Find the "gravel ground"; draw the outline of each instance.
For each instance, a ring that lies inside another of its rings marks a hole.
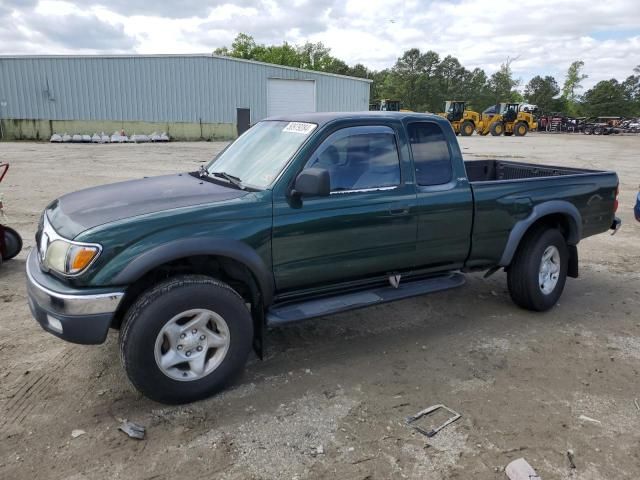
[[[523,455],[544,479],[636,479],[640,469],[640,412],[633,401],[640,398],[639,376],[640,364],[640,226],[633,218],[632,207],[640,179],[640,136],[605,137],[532,134],[523,138],[461,137],[465,158],[512,158],[541,163],[616,170],[621,178],[620,215],[625,224],[616,237],[603,234],[580,243],[581,278],[570,279],[558,306],[546,314],[533,314],[511,304],[502,272],[486,280],[472,274],[463,288],[319,319],[269,333],[266,360],[251,359],[245,375],[229,390],[208,400],[181,407],[165,407],[141,397],[127,382],[117,356],[117,332],[111,333],[105,345],[92,347],[67,344],[42,331],[31,317],[26,304],[24,262],[32,243],[38,216],[48,202],[67,191],[131,178],[195,169],[223,147],[221,143],[173,143],[162,145],[55,145],[31,143],[0,143],[0,161],[9,161],[13,165],[2,186],[9,223],[25,237],[24,253],[0,268],[0,479],[151,479],[188,478],[259,479],[347,478],[351,479],[450,478],[503,479],[505,464]],[[405,417],[438,402],[462,413],[462,418],[429,440],[405,426]],[[144,441],[131,440],[116,428],[123,418],[145,425],[148,434]],[[574,450],[576,470],[569,467],[566,450]],[[71,433],[78,428],[86,433],[74,438]],[[580,420],[581,414],[597,421]]]

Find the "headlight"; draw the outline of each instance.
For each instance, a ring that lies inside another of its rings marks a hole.
[[[45,266],[58,272],[67,275],[75,275],[80,273],[90,265],[100,252],[100,248],[95,245],[85,245],[76,243],[72,243],[61,239],[56,239],[48,245],[44,262]]]

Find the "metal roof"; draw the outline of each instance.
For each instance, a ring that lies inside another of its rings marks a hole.
[[[351,76],[294,67],[234,57],[211,54],[107,54],[101,55],[97,54],[83,55],[61,55],[52,54],[50,55],[0,55],[0,59],[53,59],[57,58],[72,59],[95,59],[108,58],[112,59],[125,58],[214,58],[226,60],[267,66],[275,68],[280,68],[299,72],[303,72],[342,78],[372,83],[372,79]]]

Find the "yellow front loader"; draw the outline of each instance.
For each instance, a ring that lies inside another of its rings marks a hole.
[[[492,114],[483,113],[482,118],[476,131],[481,135],[486,135],[490,133],[493,136],[499,136],[503,134],[506,136],[525,136],[531,130],[537,130],[538,125],[533,116],[530,112],[521,111],[519,103],[499,103],[499,112]]]
[[[445,101],[445,112],[439,113],[438,115],[449,120],[456,135],[469,136],[473,134],[477,127],[480,121],[480,113],[470,110],[466,110],[466,102],[462,101]]]

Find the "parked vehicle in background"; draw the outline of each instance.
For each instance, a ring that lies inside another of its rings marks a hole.
[[[21,237],[18,232],[2,223],[0,223],[0,264],[15,257],[21,251],[23,243]],[[9,164],[0,164],[0,184],[5,177],[9,169]],[[0,222],[4,221],[4,207],[1,193],[0,196]]]
[[[545,312],[557,303],[568,277],[578,277],[578,244],[581,239],[621,226],[616,216],[618,177],[612,172],[496,160],[464,161],[454,132],[446,119],[435,115],[393,112],[362,113],[320,113],[271,118],[255,124],[201,171],[134,180],[70,193],[52,202],[42,214],[36,237],[38,247],[32,250],[27,261],[28,295],[31,312],[45,330],[67,341],[88,344],[104,343],[109,328],[120,329],[120,355],[130,381],[149,398],[168,403],[186,403],[214,394],[241,372],[252,346],[261,354],[267,328],[460,286],[464,283],[464,272],[506,270],[511,299],[521,308]]]

